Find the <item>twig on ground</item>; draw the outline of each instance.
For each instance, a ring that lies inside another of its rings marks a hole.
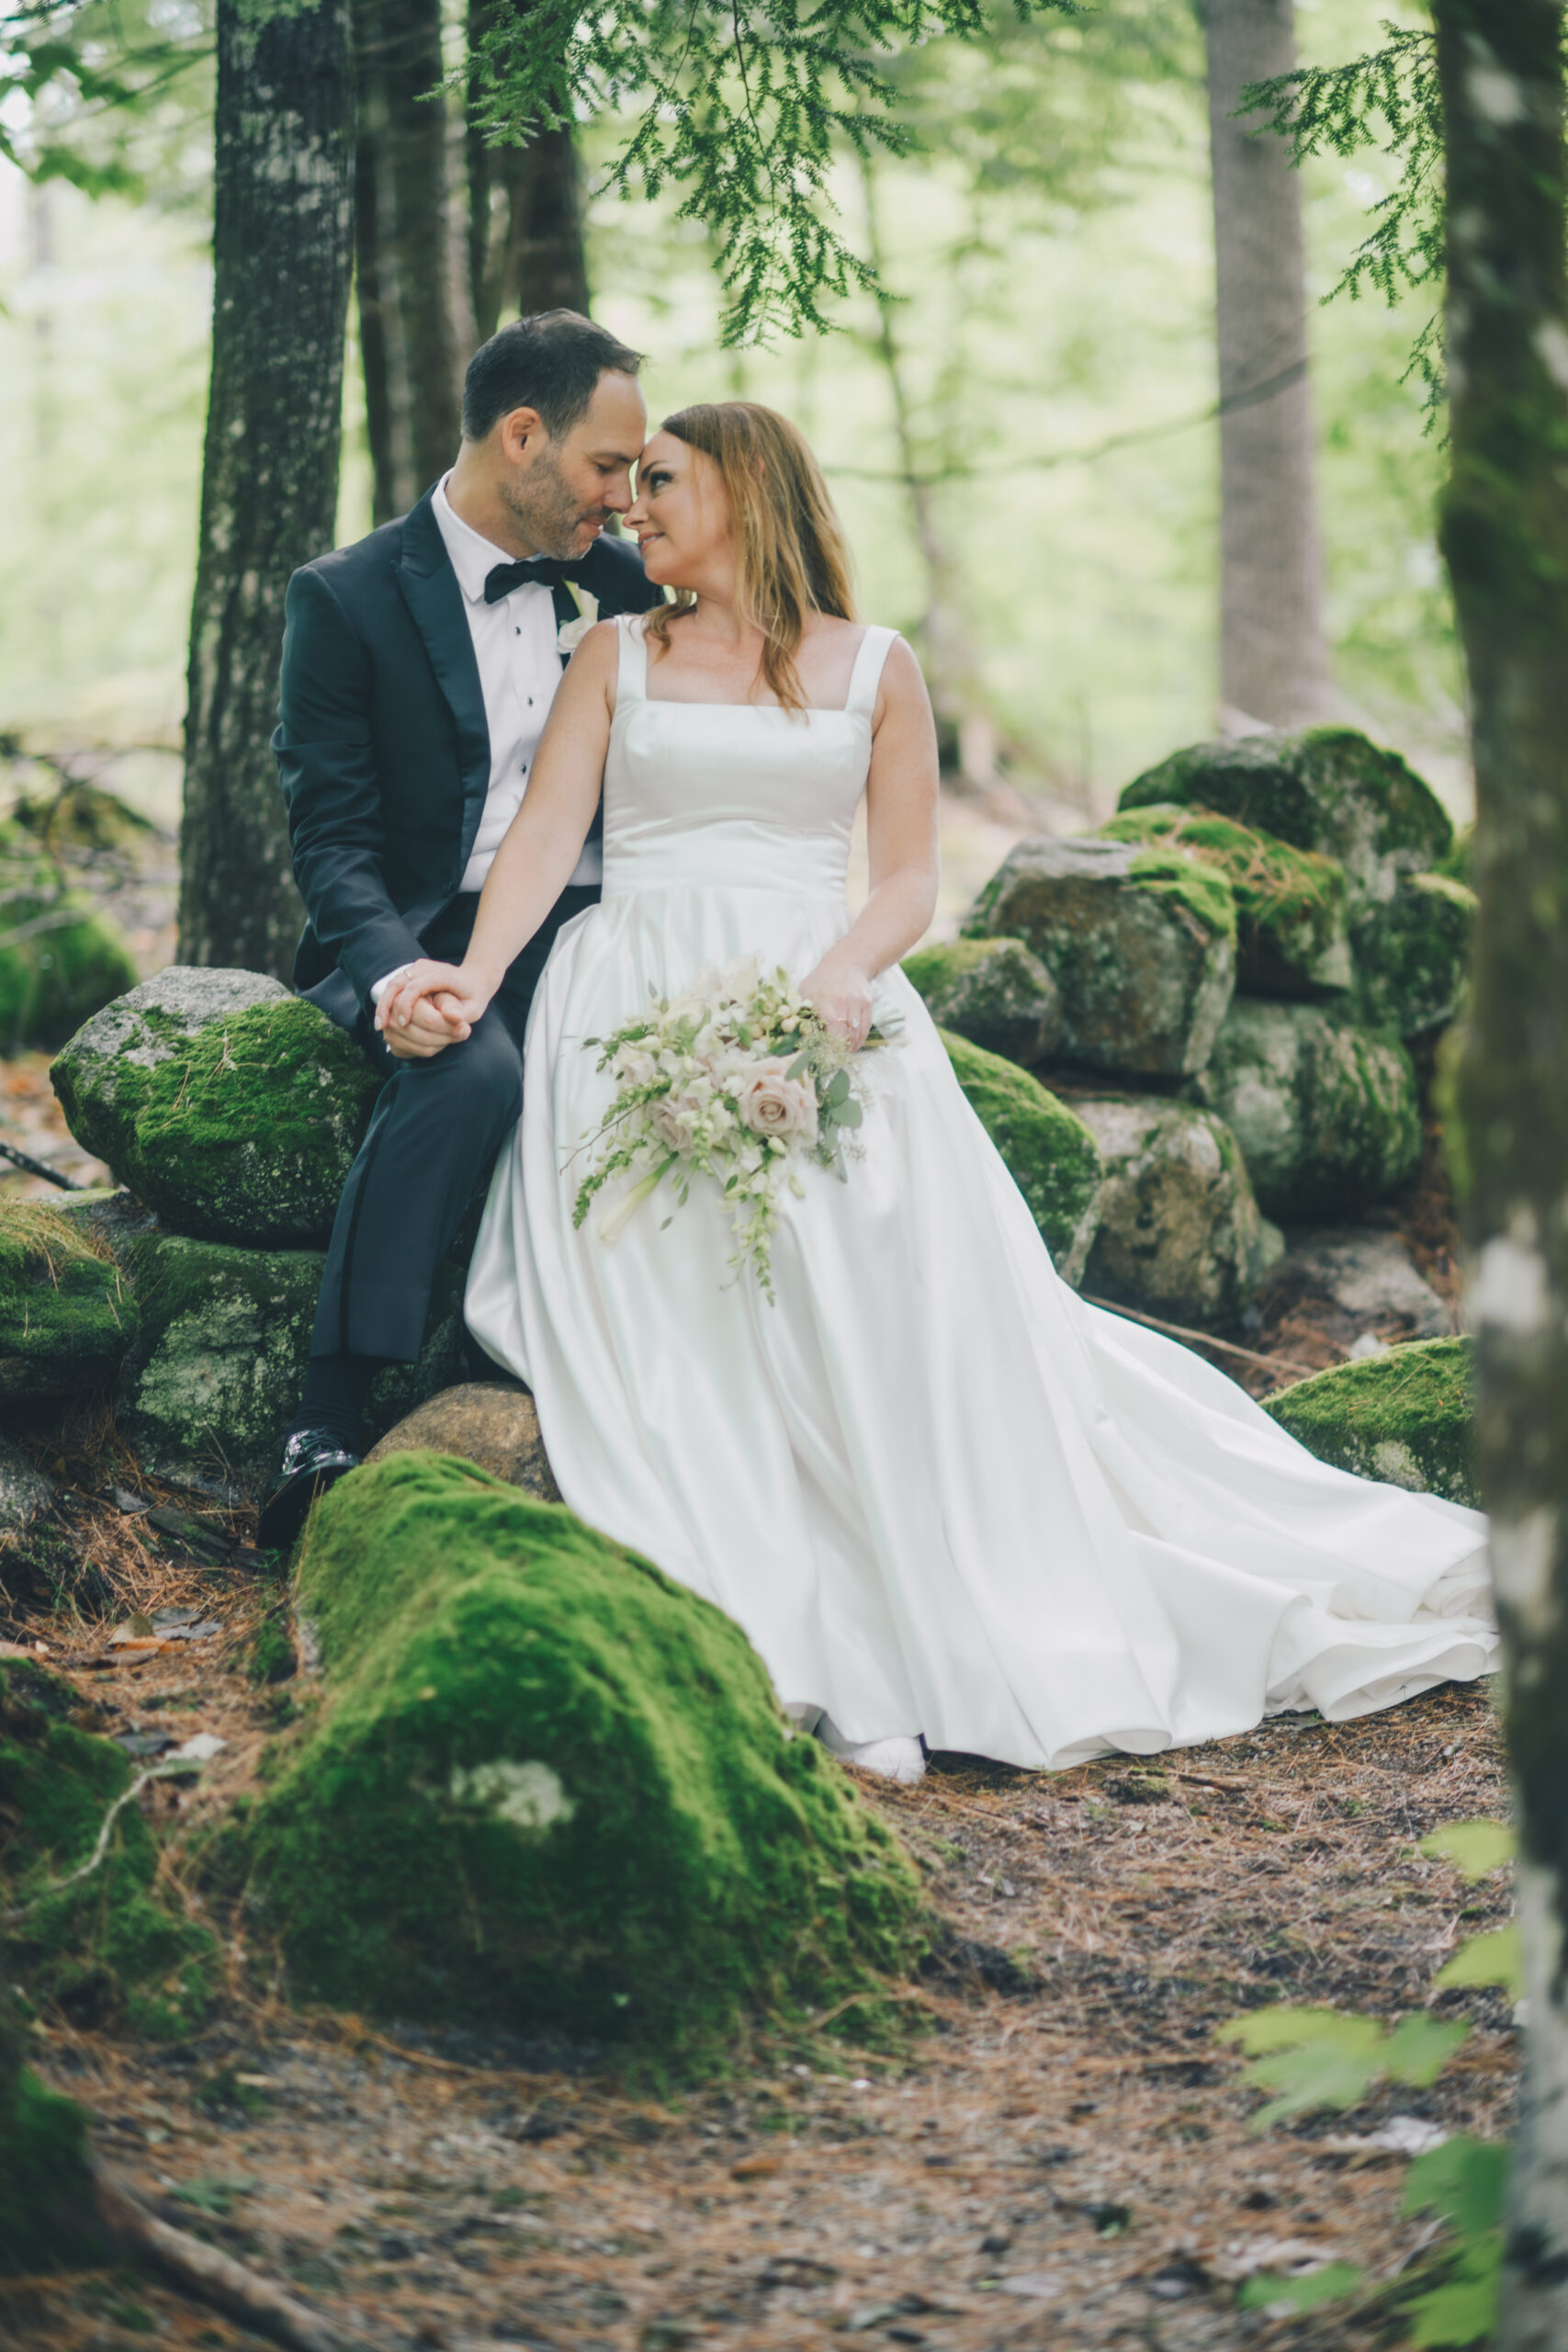
[[[1295,1378],[1312,1377],[1324,1367],[1306,1366],[1283,1358],[1259,1352],[1198,1329],[1166,1321],[1129,1306],[1085,1293],[1080,1295],[1088,1305],[1132,1320],[1168,1335],[1234,1356],[1266,1370],[1285,1373]]]

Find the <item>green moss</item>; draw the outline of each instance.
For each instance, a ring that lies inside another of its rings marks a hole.
[[[1318,728],[1293,734],[1270,734],[1199,744],[1179,752],[1124,787],[1119,804],[1123,811],[1163,804],[1202,807],[1292,845],[1337,859],[1346,870],[1350,918],[1382,893],[1385,869],[1411,872],[1430,869],[1452,849],[1453,825],[1435,795],[1397,753],[1378,747],[1352,729]]]
[[[0,2275],[38,2272],[60,2264],[99,2259],[103,2254],[102,2233],[94,2222],[85,2112],[73,2102],[45,2088],[24,2062],[27,2045],[24,2025],[10,1988],[7,1953],[0,1942]]]
[[[1265,1409],[1317,1458],[1370,1478],[1479,1508],[1473,1460],[1473,1348],[1469,1339],[1456,1338],[1410,1343],[1371,1359],[1340,1366],[1296,1384],[1265,1401]]]
[[[114,794],[83,781],[71,783],[62,791],[19,797],[11,814],[16,826],[31,836],[49,853],[117,853],[141,858],[156,854],[161,845],[157,828]]]
[[[1021,941],[1010,938],[965,938],[925,948],[906,959],[902,967],[938,1023],[983,1048],[1029,1068],[1047,1057],[1057,1044],[1061,1029],[1061,996],[1048,969]]]
[[[156,2039],[175,2038],[200,2023],[218,1981],[218,1949],[210,1932],[167,1911],[153,1892],[157,1858],[152,1832],[133,1804],[116,1815],[104,1859],[88,1876],[57,1892],[48,1891],[91,1855],[108,1810],[130,1784],[131,1768],[120,1747],[70,1721],[80,1704],[73,1687],[31,1667],[0,1668],[0,1833],[9,1914],[8,1964],[32,1997],[57,2003],[81,2024],[120,2023]]]
[[[1235,901],[1224,876],[1183,856],[1146,849],[1134,858],[1129,877],[1136,885],[1181,908],[1210,934],[1235,943],[1237,927]]]
[[[1258,993],[1298,995],[1346,988],[1351,978],[1344,914],[1345,876],[1338,861],[1300,849],[1209,810],[1160,804],[1129,809],[1099,829],[1103,836],[1128,842],[1158,841],[1223,875],[1234,897],[1238,955],[1238,987]]]
[[[1391,899],[1368,911],[1356,933],[1357,1004],[1360,1019],[1408,1039],[1456,1019],[1464,1001],[1476,906],[1475,895],[1465,883],[1435,870],[1403,879]]]
[[[128,944],[118,928],[83,891],[71,890],[59,899],[52,886],[41,886],[37,895],[15,898],[4,910],[4,928],[8,931],[46,914],[68,914],[72,919],[0,949],[0,1053],[11,1054],[30,1047],[51,1049],[62,1046],[85,1021],[135,983],[138,976]]]
[[[1205,1102],[1225,1120],[1238,1142],[1259,1204],[1269,1216],[1308,1221],[1336,1216],[1382,1198],[1415,1174],[1421,1144],[1418,1087],[1409,1055],[1398,1042],[1315,1006],[1237,998],[1224,1019],[1202,1084]]]
[[[18,1402],[56,1398],[100,1385],[111,1376],[135,1339],[138,1327],[136,1306],[120,1271],[91,1226],[48,1203],[0,1203],[0,1397]]]
[[[863,1991],[871,1999],[918,1949],[919,1903],[913,1870],[813,1740],[790,1736],[761,1666],[739,1628],[720,1612],[574,1519],[453,1458],[404,1452],[339,1482],[310,1518],[297,1597],[321,1644],[326,1702],[287,1743],[243,1832],[255,1900],[279,1936],[295,1996],[419,2017],[475,2017],[694,2052],[713,2047],[750,2010],[820,2006]]]
[[[130,1243],[127,1258],[139,1306],[141,1330],[122,1385],[121,1426],[148,1465],[165,1476],[217,1476],[254,1488],[274,1467],[279,1439],[297,1405],[308,1364],[324,1258],[317,1251],[250,1249],[156,1232]],[[367,1417],[371,1435],[378,1434],[453,1376],[461,1333],[462,1274],[445,1263],[437,1271],[423,1350],[417,1364],[389,1366],[377,1376]]]
[[[1064,1278],[1076,1283],[1080,1278],[1095,1230],[1095,1204],[1102,1173],[1100,1148],[1085,1123],[1032,1076],[1001,1058],[944,1031],[942,1039],[962,1089],[1013,1177]]]

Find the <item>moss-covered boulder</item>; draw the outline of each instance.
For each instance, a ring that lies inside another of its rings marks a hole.
[[[149,1468],[168,1478],[216,1478],[254,1491],[274,1467],[280,1437],[297,1407],[309,1357],[324,1256],[317,1251],[245,1249],[158,1232],[135,1239],[127,1255],[140,1316],[140,1333],[120,1384],[120,1427]],[[446,1263],[438,1271],[423,1351],[417,1364],[385,1368],[372,1388],[367,1421],[373,1434],[389,1428],[453,1377],[461,1339],[462,1274]]]
[[[1100,828],[1102,837],[1178,851],[1216,868],[1229,883],[1235,898],[1237,927],[1237,989],[1245,993],[1314,999],[1349,988],[1352,972],[1345,914],[1345,872],[1337,860],[1303,850],[1207,809],[1157,803],[1128,809]]]
[[[1403,878],[1389,899],[1367,910],[1356,933],[1357,1016],[1370,1025],[1409,1039],[1449,1023],[1460,1015],[1465,1003],[1476,900],[1473,891],[1462,881],[1437,870]]]
[[[1417,1080],[1403,1045],[1315,1006],[1237,998],[1222,1027],[1201,1083],[1204,1102],[1223,1118],[1239,1144],[1258,1200],[1265,1214],[1287,1222],[1320,1220],[1375,1202],[1412,1177],[1420,1159],[1421,1137]]]
[[[1399,1346],[1380,1356],[1343,1365],[1300,1382],[1265,1400],[1265,1410],[1319,1459],[1369,1478],[1479,1508],[1472,1442],[1473,1387],[1472,1343],[1466,1338],[1447,1338]]]
[[[966,937],[1014,936],[1022,939],[1051,972],[1063,999],[1060,1057],[1068,1062],[1118,1073],[1183,1076],[1202,1069],[1235,987],[1236,926],[1235,896],[1221,872],[1180,853],[1099,839],[1036,837],[1018,842],[978,897],[963,927]]]
[[[174,967],[120,998],[81,1029],[52,1066],[51,1078],[73,1135],[174,1229],[208,1239],[266,1247],[325,1243],[343,1185],[381,1083],[350,1037],[312,1006],[261,975]]]
[[[0,1563],[8,1540],[23,1535],[49,1512],[55,1492],[51,1482],[9,1439],[0,1435]]]
[[[940,1026],[1028,1069],[1051,1057],[1059,1044],[1062,1028],[1061,996],[1050,972],[1021,940],[1003,937],[962,939],[925,948],[906,959],[903,968]]]
[[[11,1990],[8,1957],[0,1938],[0,2276],[36,2273],[60,2264],[101,2260],[107,2250],[102,2231],[96,2222],[86,2141],[86,2115],[74,2102],[48,2089],[26,2064],[27,2040],[24,2020]]]
[[[136,1338],[139,1318],[132,1293],[109,1247],[85,1219],[46,1202],[0,1203],[0,1399],[17,1407],[86,1392],[110,1380]]]
[[[7,1662],[0,1668],[0,1874],[6,1886],[7,1965],[30,1997],[53,2001],[83,2025],[118,2024],[156,2039],[186,2035],[205,2015],[218,1984],[220,1952],[210,1931],[167,1907],[157,1886],[157,1853],[152,1832],[135,1803],[118,1804],[131,1783],[131,1768],[121,1747],[85,1725],[91,1714],[72,1685],[29,1664]],[[114,1816],[101,1861],[81,1879],[71,1874],[92,1857],[111,1810]]]
[[[1172,803],[1212,810],[1296,847],[1334,858],[1346,869],[1348,915],[1352,931],[1365,908],[1389,898],[1399,876],[1430,870],[1451,851],[1453,824],[1434,793],[1397,753],[1378,747],[1356,730],[1325,726],[1295,733],[1271,733],[1197,745],[1178,752],[1123,788],[1119,803],[1122,810]]]
[[[411,2017],[499,2019],[528,2029],[697,2051],[730,2031],[745,2012],[832,2005],[904,1970],[919,1947],[919,1894],[904,1854],[814,1740],[791,1736],[760,1660],[731,1620],[558,1507],[538,1503],[466,1463],[404,1453],[342,1480],[312,1514],[298,1573],[298,1607],[315,1633],[324,1676],[321,1703],[289,1737],[243,1835],[252,1894],[283,1944],[294,1996]]]
[[[1101,1165],[1098,1144],[1082,1120],[1036,1080],[1009,1061],[944,1032],[943,1042],[962,1088],[1019,1187],[1063,1279],[1076,1285],[1081,1281],[1097,1227]]]
[[[1099,1225],[1083,1281],[1086,1292],[1188,1324],[1223,1329],[1244,1314],[1259,1278],[1283,1251],[1282,1236],[1261,1217],[1235,1139],[1219,1118],[1187,1102],[1150,1096],[1077,1100],[1074,1106],[1098,1143],[1105,1173],[1099,1198]]]

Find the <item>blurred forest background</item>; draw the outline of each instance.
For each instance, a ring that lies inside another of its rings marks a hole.
[[[711,240],[666,202],[629,204],[596,188],[621,131],[612,119],[582,129],[588,264],[595,316],[647,352],[650,414],[695,399],[753,396],[787,411],[816,443],[849,526],[867,612],[915,633],[936,605],[957,640],[978,723],[978,789],[953,797],[944,923],[1020,831],[1096,822],[1139,769],[1216,728],[1219,483],[1213,243],[1202,37],[1188,0],[1109,0],[1100,11],[1021,27],[1004,4],[985,43],[937,42],[895,66],[926,152],[840,171],[835,188],[848,241],[878,259],[891,306],[860,295],[834,311],[840,332],[725,351]],[[184,68],[153,105],[73,127],[75,151],[106,164],[107,194],[0,165],[0,456],[6,484],[6,560],[0,571],[0,729],[30,751],[69,753],[166,827],[176,820],[210,328],[211,64]],[[1359,243],[1396,166],[1374,152],[1303,169],[1320,505],[1337,713],[1409,755],[1461,820],[1471,813],[1458,660],[1432,512],[1445,453],[1422,428],[1423,388],[1404,372],[1430,301],[1321,300]],[[1423,21],[1385,0],[1297,0],[1301,62],[1339,62],[1375,43],[1381,21]],[[370,528],[374,484],[352,305],[337,538]],[[196,0],[152,0],[145,36],[205,52],[210,35]],[[453,243],[465,236],[461,107],[447,99]],[[24,139],[29,110],[18,88],[4,103],[7,130]]]

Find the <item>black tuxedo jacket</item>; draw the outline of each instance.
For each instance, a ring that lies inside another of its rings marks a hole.
[[[278,726],[272,740],[288,808],[294,870],[309,918],[295,957],[294,983],[345,1027],[355,1027],[377,978],[421,955],[423,934],[457,896],[488,794],[491,754],[480,684],[462,595],[427,494],[405,517],[294,572],[288,589]],[[568,576],[598,600],[600,617],[649,609],[662,601],[631,545],[601,537]],[[565,588],[554,591],[559,621],[576,618],[577,607]]]

